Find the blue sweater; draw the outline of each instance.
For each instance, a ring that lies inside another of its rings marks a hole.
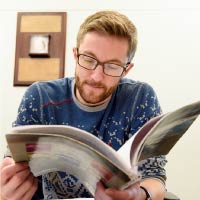
[[[74,94],[74,78],[64,78],[59,80],[35,83],[28,88],[24,95],[19,107],[17,119],[13,125],[15,126],[33,124],[48,124],[70,125],[87,131],[99,138],[116,150],[117,150],[146,122],[151,118],[160,114],[161,110],[155,93],[151,86],[145,83],[135,81],[128,79],[121,79],[109,102],[99,106],[94,107],[90,107],[80,104],[77,100]],[[43,191],[44,199],[90,197],[92,196],[83,185],[77,179],[77,178],[64,172],[53,172],[40,177],[39,191]],[[164,166],[166,162],[165,157],[159,156],[154,158],[146,160],[140,163],[139,168],[143,178],[154,177],[165,181],[165,173]]]

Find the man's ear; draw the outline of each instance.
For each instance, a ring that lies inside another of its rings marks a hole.
[[[124,72],[122,76],[123,77],[125,77],[134,66],[133,62],[132,64],[131,62]]]
[[[77,59],[77,48],[74,47],[73,50],[73,54],[76,61]]]

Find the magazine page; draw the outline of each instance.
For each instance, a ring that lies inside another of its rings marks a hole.
[[[127,171],[122,170],[113,164],[110,160],[106,158],[94,149],[87,145],[77,140],[62,135],[38,133],[32,133],[24,133],[6,134],[9,147],[12,153],[13,158],[18,161],[30,160],[29,164],[32,172],[36,176],[50,172],[57,171],[65,171],[70,174],[74,175],[81,180],[84,185],[89,189],[92,194],[94,194],[96,184],[100,179],[109,187],[119,188],[122,189],[126,187],[134,182],[138,181],[139,176],[132,174],[131,170]]]
[[[131,147],[131,161],[132,165],[133,165],[139,161],[147,158],[159,155],[164,155],[168,154],[171,149],[187,130],[198,116],[200,113],[200,101],[191,104],[183,107],[179,109],[164,115],[157,118],[154,122],[156,122],[154,126],[150,129],[149,133],[145,135],[141,142],[140,133],[136,135]],[[150,119],[149,124],[151,124],[151,120]],[[145,128],[145,124],[144,126],[140,131],[144,128]],[[153,117],[152,122],[154,119]]]
[[[131,164],[131,151],[136,154],[135,152],[137,151],[138,145],[141,149],[142,148],[142,144],[144,139],[145,139],[146,135],[148,135],[153,126],[164,116],[162,115],[155,117],[145,123],[145,124],[142,128],[137,131],[137,133],[130,138],[117,152],[121,158],[122,157],[123,157],[126,163],[132,168],[137,167],[137,162],[135,162]],[[134,145],[131,144],[135,143],[134,144]]]
[[[71,126],[61,125],[25,125],[27,126],[22,126],[13,128],[9,134],[17,134],[15,133],[23,134],[21,133],[32,134],[30,135],[37,133],[46,134],[50,134],[62,136],[66,136],[75,140],[80,141],[93,149],[101,154],[108,159],[115,165],[117,166],[124,171],[128,172],[130,171],[130,167],[125,163],[124,162],[123,158],[119,156],[118,155],[115,150],[106,144],[98,138],[95,136],[85,131]]]

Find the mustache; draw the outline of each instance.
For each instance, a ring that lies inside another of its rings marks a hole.
[[[85,84],[86,84],[96,87],[101,87],[105,88],[106,86],[101,82],[97,82],[93,80],[86,80],[82,83]]]

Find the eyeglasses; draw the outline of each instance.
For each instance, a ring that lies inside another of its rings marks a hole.
[[[101,62],[94,58],[90,56],[83,54],[78,54],[78,64],[82,67],[88,70],[95,70],[99,64],[100,65],[103,67],[103,71],[106,75],[114,77],[120,77],[126,69],[127,67],[130,63],[125,64],[124,66],[117,64],[109,62],[107,63]]]

